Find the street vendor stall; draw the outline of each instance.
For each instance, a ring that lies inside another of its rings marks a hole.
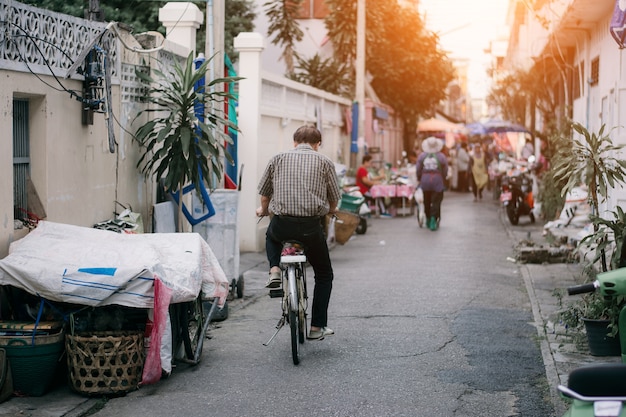
[[[375,207],[378,209],[380,205],[385,203],[385,199],[391,199],[390,202],[395,205],[396,215],[411,215],[412,201],[416,186],[410,184],[396,183],[394,184],[383,184],[373,185],[370,189],[371,197],[375,199],[376,202]]]
[[[169,373],[171,369],[171,356],[177,345],[170,323],[171,307],[185,305],[201,307],[202,300],[213,299],[216,306],[224,305],[229,289],[229,283],[209,245],[196,233],[121,234],[102,230],[43,221],[25,237],[11,244],[8,256],[0,260],[0,285],[18,289],[40,299],[40,310],[35,320],[35,328],[45,305],[56,311],[74,305],[77,311],[87,308],[97,311],[108,306],[122,306],[137,310],[146,310],[151,320],[144,336],[151,341],[144,360],[140,361],[143,368],[140,383],[146,384],[158,381],[162,372]],[[75,329],[71,317],[65,316],[68,341]],[[72,386],[90,394],[97,393],[98,386],[89,388]],[[203,324],[200,320],[195,322],[196,333]],[[143,335],[136,342],[143,346]],[[101,340],[111,341],[109,334]],[[121,387],[120,390],[129,390],[133,387]],[[202,346],[202,336],[197,342]]]

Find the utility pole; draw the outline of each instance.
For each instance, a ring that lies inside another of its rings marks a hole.
[[[88,5],[88,9],[84,13],[86,19],[92,21],[104,21],[104,14],[100,8],[100,0],[89,0]]]
[[[353,120],[353,124],[357,123],[358,129],[358,140],[364,138],[365,128],[365,55],[366,6],[366,0],[358,0],[357,5],[357,22],[356,45],[356,84],[355,88],[356,94],[356,100],[358,104],[358,122]],[[354,159],[351,163],[351,167],[356,167],[358,163],[357,154],[352,153],[351,155]]]
[[[207,0],[206,13],[206,26],[205,55],[208,60],[214,55],[211,67],[211,79],[220,78],[224,76],[224,49],[225,5],[225,0]]]

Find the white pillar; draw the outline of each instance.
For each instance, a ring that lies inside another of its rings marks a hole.
[[[262,250],[264,246],[264,231],[266,227],[266,219],[258,225],[254,213],[260,202],[256,188],[264,167],[259,167],[259,136],[261,129],[260,103],[261,99],[261,53],[264,48],[264,40],[261,34],[247,32],[238,34],[234,41],[234,49],[239,52],[239,76],[244,78],[239,83],[238,122],[240,131],[238,141],[238,161],[243,168],[238,216],[238,220],[240,227],[240,250],[244,252],[257,252]]]
[[[159,20],[166,29],[166,38],[170,41],[185,47],[190,51],[196,51],[196,33],[198,29],[203,22],[203,14],[197,6],[190,2],[169,2],[164,7],[159,9]]]

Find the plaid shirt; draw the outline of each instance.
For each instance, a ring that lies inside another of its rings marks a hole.
[[[327,157],[317,152],[308,144],[298,144],[294,149],[278,154],[271,159],[268,164],[258,186],[259,194],[270,198],[269,210],[272,214],[298,217],[323,216],[329,212],[329,201],[338,202],[341,194],[333,162]]]

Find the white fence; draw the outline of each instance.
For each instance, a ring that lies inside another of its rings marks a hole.
[[[240,52],[239,65],[241,79],[239,89],[239,102],[238,121],[241,132],[238,142],[238,155],[240,164],[243,170],[239,211],[240,237],[240,247],[242,251],[259,251],[264,247],[265,231],[267,227],[267,219],[258,224],[254,215],[260,201],[256,189],[260,177],[269,159],[277,153],[293,147],[292,133],[304,123],[315,123],[322,133],[323,143],[319,151],[338,163],[347,163],[349,156],[350,139],[344,128],[344,116],[352,103],[348,100],[261,70],[261,56],[264,39],[259,33],[241,33],[235,40],[235,48]]]

